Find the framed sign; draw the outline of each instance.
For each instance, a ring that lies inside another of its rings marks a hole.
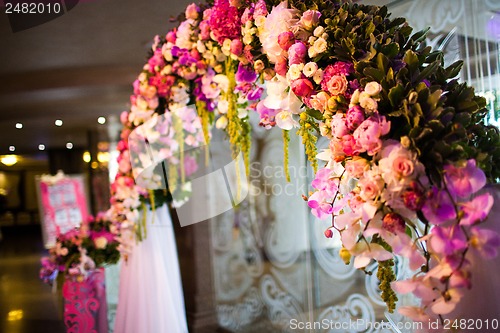
[[[89,215],[85,183],[85,179],[83,175],[66,175],[59,173],[55,176],[41,176],[36,178],[42,233],[45,247],[50,248],[54,246],[58,234],[66,232],[79,226],[81,222],[87,220]]]

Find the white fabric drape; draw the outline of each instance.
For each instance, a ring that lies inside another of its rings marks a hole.
[[[135,244],[126,262],[122,262],[120,277],[120,286],[114,333],[188,333],[187,327],[176,245],[171,218],[167,206],[163,205],[154,212],[147,210],[146,214],[147,224],[147,237],[141,242]]]

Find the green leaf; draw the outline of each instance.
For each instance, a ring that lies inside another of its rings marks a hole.
[[[377,69],[372,67],[368,67],[363,70],[363,72],[366,76],[370,76],[378,82],[381,82],[385,76],[383,71]]]
[[[417,69],[419,65],[419,61],[417,56],[416,53],[411,50],[408,50],[405,54],[403,59],[407,66],[412,72],[416,70]]]
[[[417,77],[416,76],[415,82],[419,82],[427,78],[436,71],[436,70],[440,65],[437,61],[430,64],[423,69]]]
[[[415,43],[419,43],[425,40],[427,32],[431,29],[430,28],[429,26],[428,28],[421,30],[417,32],[413,35],[411,36],[411,40]]]
[[[456,110],[459,112],[466,112],[473,113],[473,112],[478,110],[478,106],[476,102],[472,101],[466,101],[468,100],[464,101],[463,101],[457,104]]]
[[[390,89],[388,96],[390,102],[392,107],[398,107],[400,104],[403,98],[404,90],[404,88],[399,82],[398,85]]]
[[[399,45],[396,43],[392,43],[382,46],[381,51],[384,54],[389,58],[393,58],[397,55],[399,54],[399,49],[400,51]]]
[[[377,65],[378,69],[385,73],[387,72],[387,68],[389,63],[389,59],[382,53],[379,53],[377,56]]]
[[[462,60],[458,60],[449,66],[445,69],[446,75],[446,76],[448,79],[456,77],[459,73],[462,68],[463,64],[463,62]]]
[[[323,114],[319,111],[315,109],[312,109],[308,108],[307,110],[307,114],[313,117],[318,120],[323,120]]]

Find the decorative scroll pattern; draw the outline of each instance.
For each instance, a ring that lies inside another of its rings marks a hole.
[[[263,299],[268,309],[268,317],[279,332],[288,332],[290,329],[290,323],[292,319],[302,322],[306,321],[302,308],[288,292],[285,292],[278,287],[273,277],[269,275],[264,275],[260,285]]]
[[[358,320],[365,323],[374,322],[376,319],[373,307],[368,299],[364,296],[360,294],[352,294],[347,299],[345,305],[337,305],[329,307],[319,314],[317,321],[322,322],[323,320],[350,324],[351,322],[355,322]],[[373,330],[366,331],[366,329],[360,329],[351,332],[373,332]]]
[[[218,320],[219,324],[224,327],[233,331],[238,331],[242,328],[252,323],[256,319],[260,317],[263,313],[264,305],[257,288],[249,288],[248,294],[244,298],[242,302],[234,305],[230,305],[226,304],[217,306]]]
[[[83,282],[67,280],[64,282],[62,291],[64,300],[64,322],[67,329],[67,333],[108,333],[106,313],[106,302],[104,276],[104,270],[100,269],[90,274]]]

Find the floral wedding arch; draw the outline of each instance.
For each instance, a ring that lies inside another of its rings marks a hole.
[[[133,130],[144,124],[149,124],[142,134],[162,136],[164,145],[159,157],[168,161],[168,177],[184,177],[184,165],[191,163],[190,156],[179,156],[174,153],[209,142],[213,125],[227,134],[233,155],[242,154],[248,168],[251,137],[249,113],[257,111],[263,128],[283,131],[285,168],[290,130],[301,136],[310,164],[315,172],[311,193],[304,197],[314,216],[332,220],[332,226],[324,232],[327,238],[339,232],[342,242],[341,257],[363,271],[373,259],[378,262],[378,276],[383,299],[392,313],[399,293],[412,293],[422,301],[419,307],[399,307],[401,313],[417,321],[445,317],[459,303],[464,290],[471,287],[470,253],[477,251],[486,257],[496,256],[500,237],[492,231],[481,228],[493,204],[493,196],[479,191],[489,182],[495,182],[500,175],[500,141],[498,129],[485,125],[485,99],[474,94],[474,89],[457,79],[462,62],[444,68],[442,53],[425,46],[426,31],[414,32],[403,18],[391,18],[386,8],[332,0],[291,0],[287,2],[240,0],[218,0],[205,5],[190,4],[179,18],[179,25],[165,35],[155,37],[150,57],[134,84],[130,110],[121,115],[123,127],[119,144],[119,171],[112,186],[112,207],[109,213],[120,224],[122,249],[126,254],[127,244],[145,233],[139,212],[148,203],[154,208],[166,202],[170,193],[164,190],[147,190],[135,182],[132,164],[141,163],[128,138]],[[395,255],[405,257],[415,274],[407,280],[396,281],[393,269]],[[317,139],[324,136],[329,142],[328,149],[317,152]],[[180,185],[169,192],[188,191]]]

